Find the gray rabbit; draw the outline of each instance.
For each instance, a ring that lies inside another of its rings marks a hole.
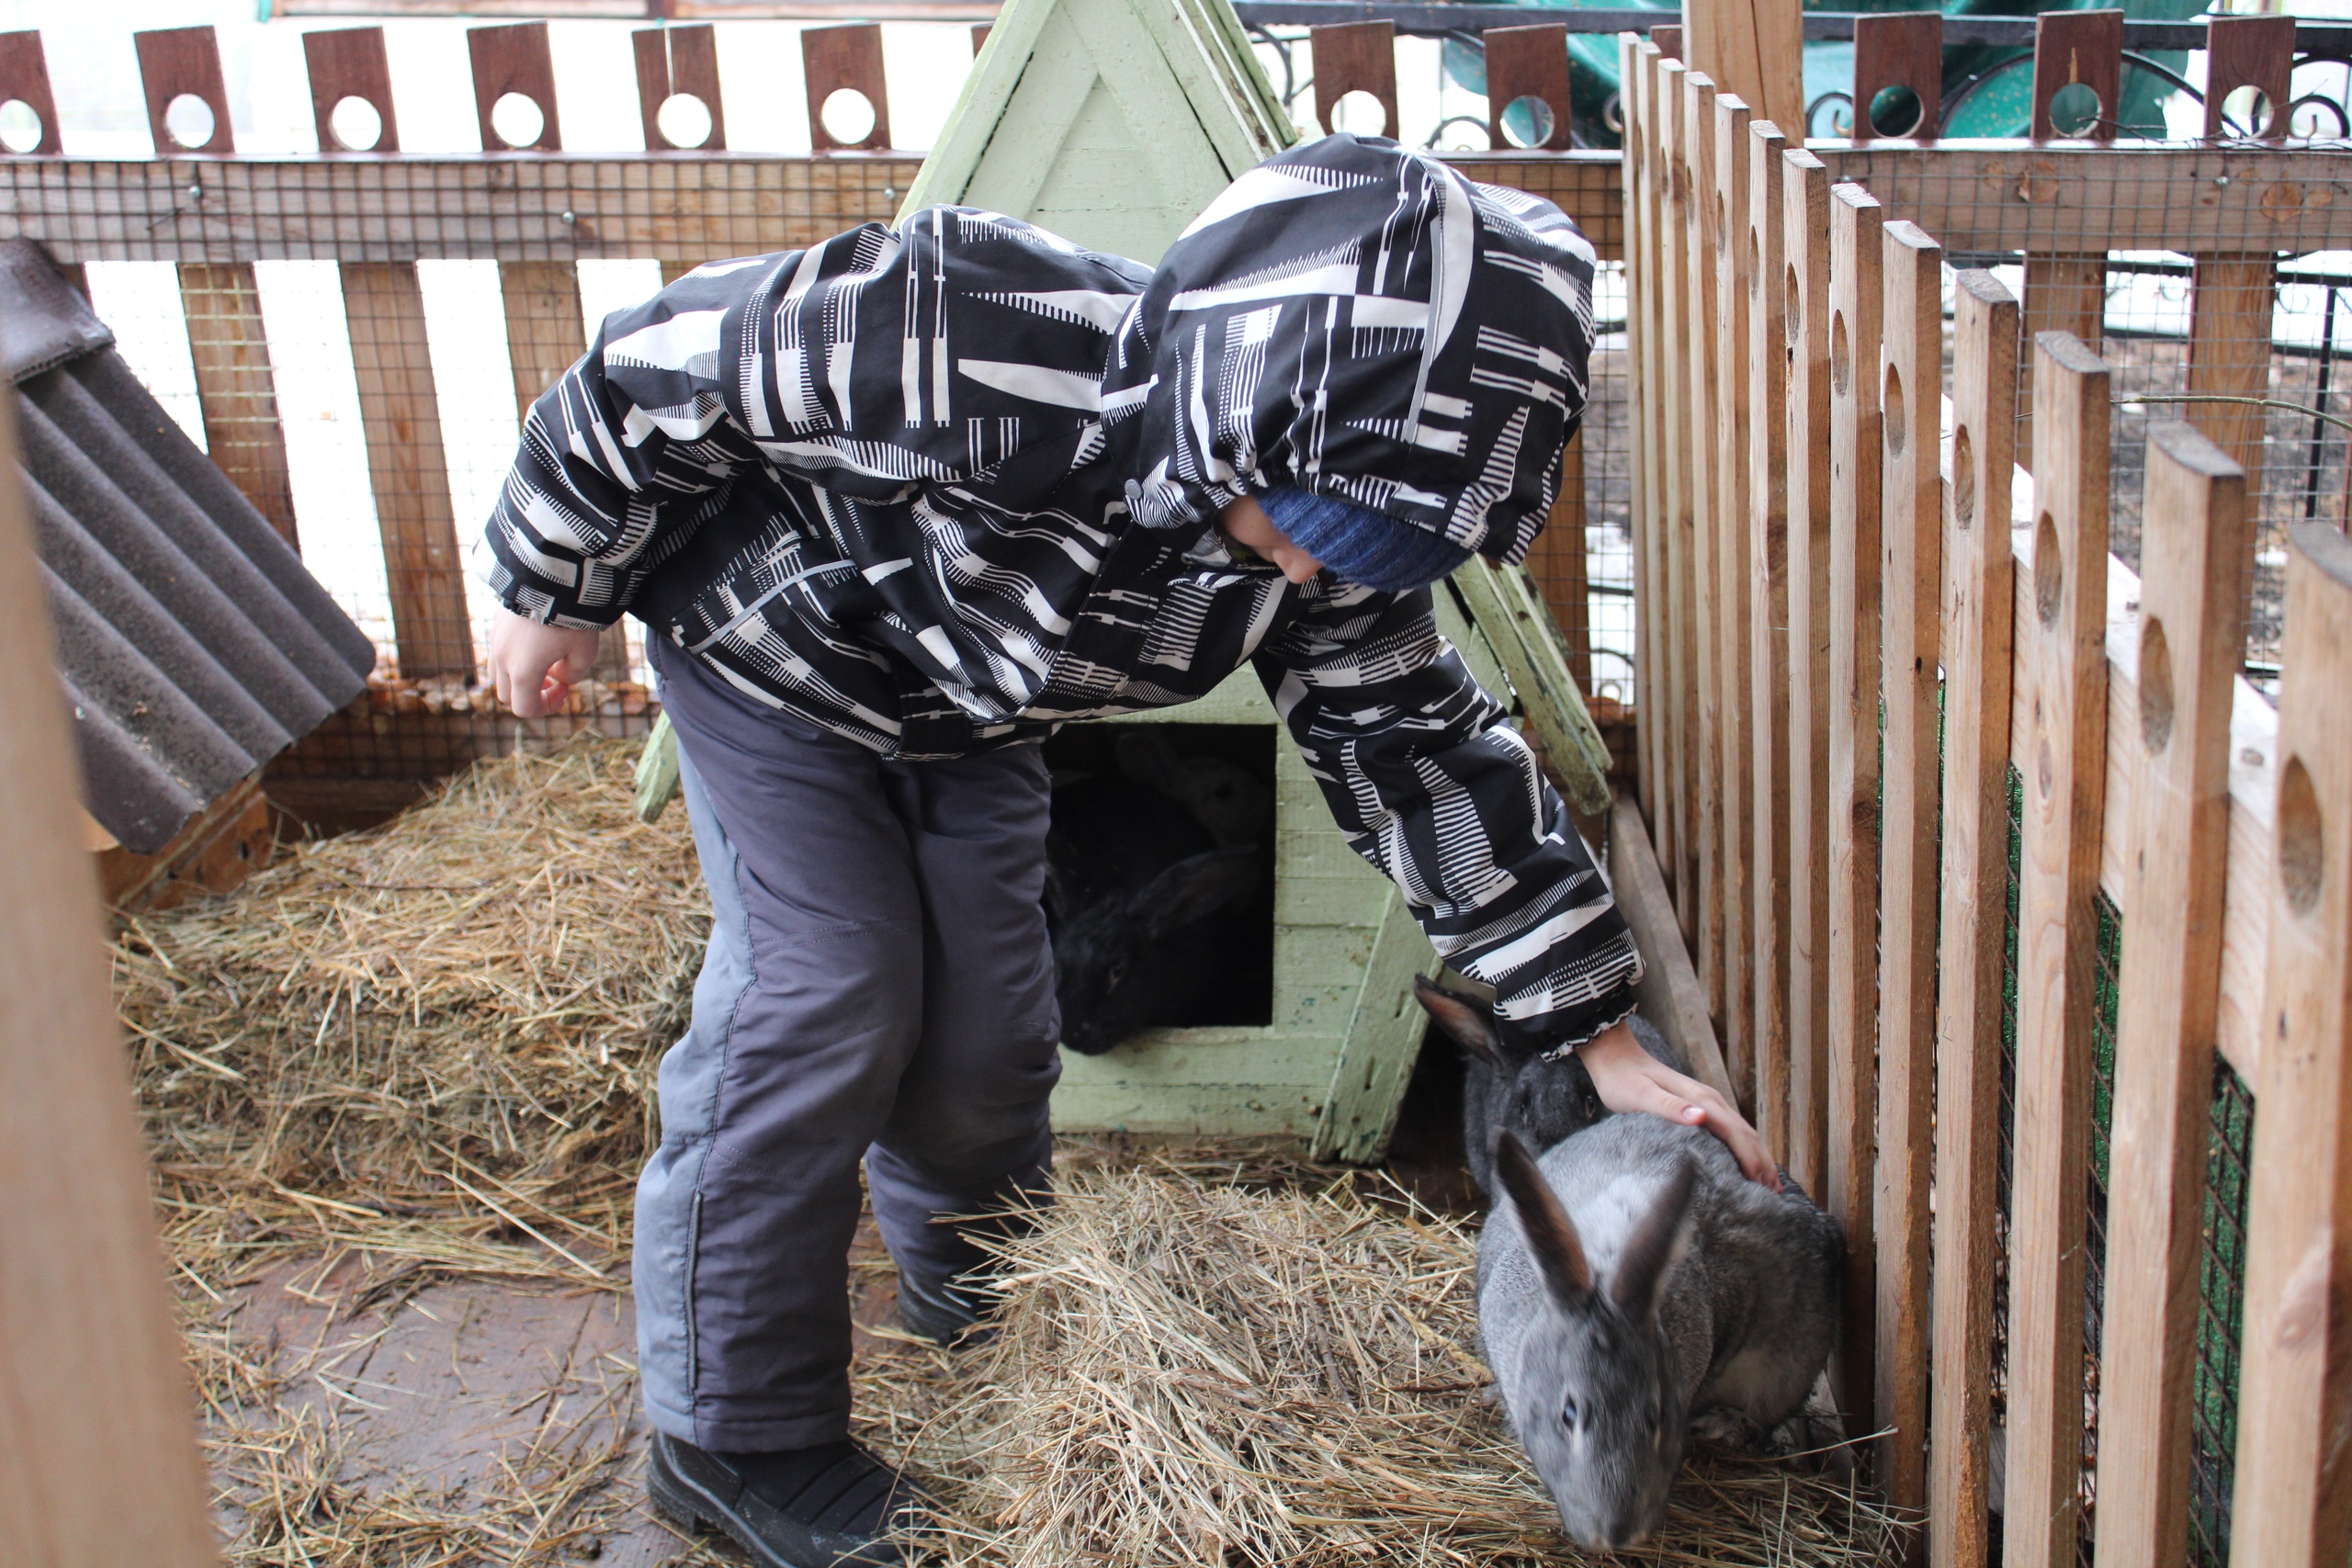
[[[1838,1337],[1845,1244],[1839,1226],[1784,1176],[1781,1194],[1747,1179],[1724,1145],[1702,1130],[1644,1113],[1611,1116],[1537,1157],[1511,1130],[1498,1130],[1494,1168],[1504,1195],[1481,1233],[1478,1253],[1479,1314],[1484,1352],[1519,1438],[1557,1506],[1567,1535],[1594,1550],[1635,1545],[1659,1528],[1694,1423],[1710,1438],[1749,1446],[1799,1415]]]
[[[1465,1053],[1464,1124],[1465,1160],[1480,1192],[1493,1201],[1493,1150],[1496,1130],[1508,1127],[1538,1154],[1608,1116],[1586,1068],[1572,1051],[1555,1057],[1506,1043],[1494,1025],[1488,1005],[1479,998],[1417,975],[1414,991],[1423,1009]],[[1683,1058],[1647,1021],[1635,1014],[1630,1021],[1637,1041],[1653,1056],[1679,1071],[1689,1071]]]

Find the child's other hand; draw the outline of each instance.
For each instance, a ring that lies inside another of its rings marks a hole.
[[[536,718],[556,710],[567,700],[572,685],[584,677],[594,664],[600,635],[597,630],[560,627],[532,621],[502,607],[494,611],[489,637],[488,662],[497,697],[522,718]]]

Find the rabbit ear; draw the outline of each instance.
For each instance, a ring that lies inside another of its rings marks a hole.
[[[1611,1300],[1628,1317],[1645,1319],[1654,1308],[1659,1285],[1679,1247],[1684,1221],[1693,1194],[1697,1169],[1691,1162],[1683,1158],[1664,1185],[1656,1202],[1628,1237],[1611,1284]]]
[[[1046,872],[1043,902],[1049,918],[1057,924],[1069,922],[1079,913],[1079,890],[1082,884],[1075,851],[1068,840],[1058,834],[1049,832],[1046,841]]]
[[[1534,1156],[1514,1132],[1501,1131],[1495,1148],[1496,1171],[1516,1209],[1530,1248],[1552,1293],[1563,1305],[1580,1306],[1591,1294],[1591,1275],[1577,1233],[1557,1197],[1543,1177]]]
[[[1510,1070],[1487,1008],[1472,998],[1417,975],[1413,983],[1417,999],[1449,1038],[1498,1070]]]

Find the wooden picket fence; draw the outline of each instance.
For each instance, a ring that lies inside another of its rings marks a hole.
[[[1844,1221],[1853,1259],[1835,1384],[1890,1499],[1926,1513],[1925,1560],[1975,1568],[1997,1550],[2010,1568],[2058,1568],[2093,1540],[2101,1568],[2185,1561],[2208,1102],[2217,1053],[2256,1089],[2231,1562],[2265,1567],[2345,1561],[2352,1506],[2342,1434],[2352,1413],[2352,543],[2324,523],[2297,525],[2288,571],[2284,671],[2276,707],[2239,675],[2252,547],[2245,465],[2185,421],[2150,425],[2140,577],[2109,555],[2110,368],[2075,335],[2020,333],[2020,303],[1985,270],[1947,272],[1938,238],[1645,39],[1623,40],[1640,653],[1641,802],[1739,1089],[1788,1168]],[[2100,897],[2121,915],[2101,1336],[2085,1345]],[[2098,1356],[2096,1517],[2085,1517],[2086,1351]],[[1996,1321],[2006,1307],[2004,1496],[1994,1487]],[[2019,795],[2013,980],[2007,962],[2012,789]],[[2005,988],[2013,996],[2014,1113],[2004,1113]],[[2004,1236],[1997,1226],[2003,1136],[2014,1151]],[[2020,444],[2020,368],[2033,417]]]
[[[566,152],[546,22],[469,28],[469,55],[482,152],[403,152],[381,28],[314,29],[302,36],[319,152],[257,155],[236,151],[218,39],[209,25],[135,34],[154,157],[82,157],[61,131],[39,33],[0,33],[0,98],[29,105],[43,127],[37,148],[0,156],[0,233],[39,239],[73,277],[91,260],[175,263],[209,451],[291,543],[300,544],[270,365],[277,353],[315,354],[315,344],[272,344],[253,267],[257,259],[338,263],[372,494],[387,565],[395,676],[368,711],[340,717],[283,761],[278,771],[406,779],[437,776],[514,743],[517,723],[471,690],[480,662],[464,584],[463,522],[454,515],[417,263],[443,259],[496,263],[518,412],[584,350],[578,261],[652,258],[668,282],[704,260],[808,246],[865,221],[893,221],[923,159],[891,148],[880,28],[871,23],[808,29],[800,34],[813,153],[730,151],[711,25],[651,26],[632,35],[646,152]],[[1511,151],[1494,122],[1497,153],[1452,155],[1473,178],[1534,190],[1577,217],[1606,260],[1622,256],[1617,156],[1568,149],[1564,28],[1499,28],[1490,47],[1499,78],[1548,103],[1557,132],[1544,148]],[[1579,679],[1589,673],[1582,474],[1575,466],[1545,544],[1532,564],[1564,629]],[[1391,25],[1382,21],[1317,28],[1319,114],[1351,89],[1371,93],[1396,124],[1396,79]],[[605,638],[598,689],[628,693],[580,719],[639,733],[650,720],[619,637]],[[845,90],[876,109],[871,134],[851,146],[827,132],[821,107]],[[709,135],[692,148],[671,141],[658,112],[673,94],[696,97],[709,115]],[[518,145],[498,130],[497,105],[516,94],[537,107],[537,136]],[[189,96],[209,108],[210,138],[192,146],[174,136],[167,111]],[[357,103],[379,131],[363,150],[345,145],[335,117]]]

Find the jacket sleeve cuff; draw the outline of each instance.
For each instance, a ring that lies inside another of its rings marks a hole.
[[[1536,1037],[1529,1045],[1549,1061],[1566,1057],[1623,1021],[1636,1010],[1637,999],[1631,981],[1621,991],[1580,1011],[1578,1019],[1563,1028],[1556,1020],[1545,1021],[1548,1026],[1536,1032]]]
[[[487,588],[499,606],[524,619],[564,628],[603,630],[617,623],[628,611],[624,604],[591,610],[574,602],[573,596],[516,567],[486,532],[476,543],[470,562],[475,579]]]

